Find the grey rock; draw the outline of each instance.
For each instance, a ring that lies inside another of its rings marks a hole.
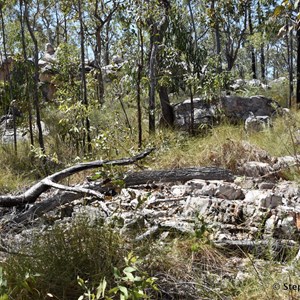
[[[193,233],[194,231],[194,224],[179,220],[168,220],[160,222],[160,228],[166,229],[169,230],[173,230],[177,231],[181,233]]]
[[[275,183],[269,182],[262,182],[261,184],[260,182],[258,186],[260,190],[264,190],[273,189],[275,187]]]
[[[194,190],[197,189],[201,189],[206,185],[206,181],[201,179],[192,179],[194,180],[190,180],[185,183],[185,185],[192,186],[190,187]]]
[[[279,195],[278,195],[271,193],[263,200],[262,198],[261,201],[259,204],[261,206],[272,209],[277,207],[281,205],[282,205],[282,197]]]
[[[196,130],[201,129],[201,126],[207,126],[209,129],[216,122],[217,112],[217,106],[213,105],[209,103],[205,100],[200,98],[193,99],[194,113],[194,129]],[[191,126],[191,101],[188,99],[178,104],[174,105],[173,109],[174,115],[174,126],[182,130],[188,131]]]
[[[171,187],[171,192],[174,197],[180,197],[185,196],[191,193],[193,189],[192,186],[186,185],[176,185]]]
[[[240,167],[238,168],[238,172],[240,175],[244,175],[249,177],[253,177],[256,178],[265,175],[270,174],[275,171],[274,170],[272,166],[268,163],[264,162],[252,161],[250,161],[245,163]]]
[[[229,95],[221,98],[222,103],[221,108],[223,109],[225,116],[233,120],[240,121],[245,121],[251,111],[255,116],[272,116],[276,113],[276,109],[281,106],[275,101],[271,99],[267,98],[263,96],[254,96],[247,98],[242,97],[233,95]]]
[[[184,206],[182,215],[184,216],[188,216],[203,215],[208,211],[208,209],[212,203],[212,200],[209,198],[198,197],[194,197],[189,196],[187,199],[185,206]]]
[[[238,186],[234,184],[230,183],[221,183],[216,191],[215,196],[216,197],[224,199],[232,200],[241,199],[241,200],[244,199],[245,196],[241,188]]]
[[[255,116],[251,111],[248,117],[245,121],[245,131],[248,133],[250,133],[262,131],[266,129],[270,129],[272,126],[272,122],[270,117],[268,116]]]

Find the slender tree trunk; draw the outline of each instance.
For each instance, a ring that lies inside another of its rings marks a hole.
[[[263,42],[260,47],[260,56],[261,74],[261,78],[264,83],[266,83],[266,70],[265,53],[265,46],[264,42]],[[258,24],[260,28],[262,27],[263,23],[263,13],[261,9],[260,2],[261,1],[258,1],[257,6],[258,20]]]
[[[23,6],[23,1],[21,0],[20,3],[20,9],[21,13],[20,20],[21,29],[22,45],[24,62],[26,67],[25,70],[26,86],[25,93],[27,101],[26,100],[28,111],[28,120],[29,126],[30,142],[33,147],[34,145],[33,124],[32,108],[32,104],[29,94],[30,96],[29,85],[29,80],[28,59],[26,47],[25,36],[23,12],[22,8]]]
[[[219,24],[216,20],[216,17],[213,18],[215,18],[214,23],[214,32],[216,47],[216,53],[218,58],[218,62],[217,71],[219,74],[222,73],[222,66],[221,41],[220,29]],[[211,10],[214,11],[215,9],[215,0],[212,0],[211,3]]]
[[[78,8],[80,27],[80,34],[81,66],[81,74],[82,94],[82,102],[86,108],[86,115],[88,110],[88,108],[87,87],[86,83],[85,62],[85,37],[83,25],[82,13],[81,0],[78,0]],[[87,114],[86,116],[84,122],[86,130],[86,134],[88,151],[90,154],[92,150],[91,142],[90,129],[90,121],[88,116]],[[83,144],[85,144],[85,136],[83,139]]]
[[[142,146],[142,117],[141,98],[141,82],[143,69],[144,63],[144,46],[143,35],[142,30],[140,26],[138,26],[138,31],[139,47],[139,51],[140,53],[138,66],[137,83],[137,107],[138,127],[138,148],[140,149]]]
[[[217,70],[219,74],[222,73],[222,64],[221,41],[220,29],[218,24],[216,24],[215,30],[216,46],[216,51],[218,58],[218,66]]]
[[[156,78],[156,66],[157,48],[157,44],[152,35],[152,38],[150,44],[150,50],[151,48],[149,63],[149,133],[154,135],[155,131],[155,98]]]
[[[194,88],[190,87],[190,104],[191,102],[190,110],[191,108],[190,114],[191,118],[190,127],[190,134],[193,135],[195,134],[194,121],[194,100],[193,89]]]
[[[297,109],[299,109],[300,103],[300,24],[298,20],[296,35],[297,45],[297,66],[296,79],[297,83],[296,92],[296,99]],[[298,6],[298,11],[300,11],[300,3]]]
[[[165,126],[172,127],[174,123],[174,118],[172,105],[171,107],[170,102],[168,94],[168,88],[164,86],[159,86],[158,88],[158,92],[159,94],[161,107],[162,113],[161,124]]]
[[[250,46],[251,54],[251,61],[252,77],[253,79],[257,79],[256,61],[255,49],[254,49],[253,45]],[[249,29],[249,33],[251,37],[254,34],[252,20],[252,11],[251,7],[252,1],[249,1],[248,8],[248,15]]]
[[[64,42],[67,43],[68,43],[68,38],[67,23],[67,19],[65,14],[64,16]]]
[[[110,21],[112,20],[110,20],[106,23],[105,32],[105,41],[104,58],[104,63],[105,65],[109,65],[110,63],[110,59],[109,46],[110,40],[109,38],[110,28],[111,30],[110,25]]]
[[[28,60],[26,47],[25,36],[25,29],[23,13],[23,2],[24,1],[20,0],[19,4],[20,12],[20,18],[21,36],[23,55],[23,56],[25,67],[25,73],[26,85],[25,94],[28,112],[29,131],[30,135],[30,142],[33,147],[34,145],[33,129],[32,110],[32,104],[29,95],[29,83],[28,64]]]
[[[39,75],[38,54],[38,45],[37,40],[35,36],[34,30],[31,26],[31,24],[29,18],[28,5],[27,0],[23,3],[25,3],[25,10],[24,14],[26,25],[31,37],[32,41],[34,45],[34,89],[33,93],[34,99],[34,103],[36,114],[36,123],[38,131],[38,137],[39,145],[43,154],[45,154],[45,150],[43,134],[42,130],[40,114],[39,93],[38,87],[39,79]]]
[[[291,107],[293,92],[293,35],[292,31],[293,30],[289,31],[290,20],[287,16],[286,23],[287,32],[286,34],[287,54],[288,61],[289,81],[289,96],[287,100],[286,106],[289,108]]]
[[[56,25],[56,45],[58,46],[60,43],[60,38],[59,34],[60,36],[59,27],[59,21],[58,10],[57,5],[58,5],[56,1],[55,4],[55,9]]]
[[[10,104],[10,109],[12,109],[13,118],[13,122],[14,142],[14,148],[16,154],[17,152],[17,145],[16,126],[16,117],[15,113],[16,109],[16,104],[13,100],[12,83],[11,79],[9,66],[7,67],[8,77],[9,86]],[[2,32],[2,37],[3,43],[4,55],[6,62],[7,64],[8,62],[8,57],[6,47],[6,40],[5,25],[3,15],[3,8],[1,3],[0,5],[0,13]]]
[[[263,82],[266,82],[266,73],[265,60],[265,56],[264,43],[262,43],[260,49],[260,55],[261,71],[261,78]]]
[[[191,6],[191,2],[192,1],[188,0],[187,3],[190,15],[192,25],[194,33],[194,37],[195,43],[194,42],[195,47],[197,47],[198,39],[196,27],[194,17],[193,11]]]
[[[96,33],[96,44],[97,44],[95,56],[96,60],[97,68],[97,73],[96,77],[98,85],[97,89],[98,99],[100,104],[102,105],[104,102],[104,87],[103,76],[101,67],[102,67],[101,59],[102,51],[102,45],[101,36],[102,26],[99,25],[97,28]]]

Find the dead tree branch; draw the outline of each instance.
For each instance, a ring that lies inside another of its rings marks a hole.
[[[58,172],[51,175],[40,181],[34,185],[22,194],[18,195],[6,195],[0,196],[0,206],[4,207],[8,207],[17,206],[29,203],[34,203],[39,196],[46,191],[51,187],[59,188],[62,189],[63,185],[57,185],[58,182],[72,175],[85,170],[102,167],[102,166],[109,165],[113,166],[118,165],[127,165],[132,164],[144,158],[150,154],[155,148],[151,148],[146,150],[135,156],[129,158],[125,158],[116,160],[100,160],[91,162],[81,163],[77,165],[70,167]],[[84,193],[92,194],[92,192],[85,190]],[[95,195],[99,197],[99,194]],[[71,188],[73,191],[75,189]],[[68,189],[70,191],[69,186]],[[81,189],[81,193],[83,192]]]

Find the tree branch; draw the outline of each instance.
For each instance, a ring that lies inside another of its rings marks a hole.
[[[44,192],[48,190],[52,186],[58,188],[62,188],[62,185],[56,185],[54,184],[72,175],[85,170],[102,167],[102,166],[107,165],[115,166],[116,165],[127,165],[135,163],[135,162],[144,158],[150,154],[155,148],[151,148],[146,150],[135,156],[128,158],[119,159],[115,160],[101,160],[84,163],[79,164],[68,168],[53,174],[40,181],[34,185],[22,194],[18,195],[6,195],[0,196],[0,206],[5,207],[9,207],[21,205],[28,203],[34,203],[39,196]],[[85,188],[83,193],[87,193]],[[97,194],[98,198],[100,196]]]

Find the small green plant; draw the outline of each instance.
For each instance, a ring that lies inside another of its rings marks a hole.
[[[124,300],[128,299],[132,300],[145,299],[150,299],[147,294],[147,290],[158,290],[155,284],[156,278],[148,276],[147,272],[141,271],[139,266],[141,265],[142,261],[131,252],[130,252],[125,259],[125,267],[121,270],[115,267],[114,268],[114,279],[116,286],[111,288],[108,291],[107,288],[108,284],[105,277],[101,280],[99,286],[92,292],[88,286],[86,281],[78,277],[78,283],[86,292],[77,299],[79,300],[97,300],[101,299],[110,300],[117,299]]]
[[[7,280],[5,278],[4,272],[2,267],[0,267],[0,300],[4,300],[9,299],[8,294]]]

